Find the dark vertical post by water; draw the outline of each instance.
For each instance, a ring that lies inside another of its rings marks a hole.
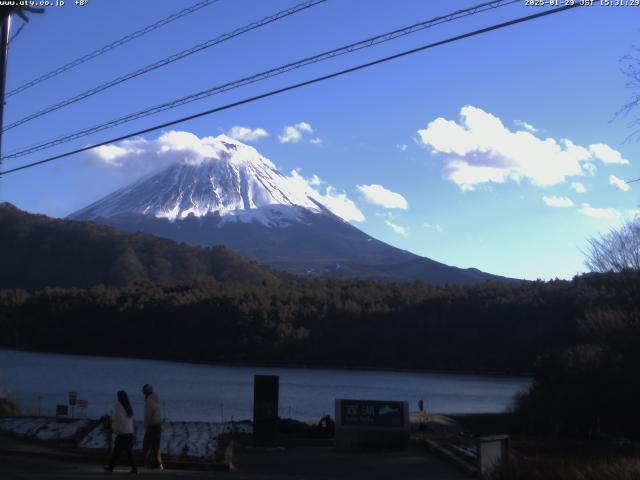
[[[273,444],[276,439],[278,416],[279,377],[271,375],[254,375],[254,403],[253,410],[254,432],[254,439],[256,443],[265,444]]]

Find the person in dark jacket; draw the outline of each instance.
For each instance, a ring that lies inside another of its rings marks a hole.
[[[109,465],[104,469],[110,472],[112,472],[119,457],[122,452],[126,453],[131,469],[130,473],[137,474],[138,470],[133,453],[134,432],[133,415],[133,411],[127,393],[123,390],[117,392],[117,401],[115,405],[111,419],[113,433],[116,434],[115,443]]]
[[[143,443],[143,459],[146,462],[150,454],[153,453],[154,462],[154,466],[162,470],[163,468],[161,456],[161,414],[159,398],[151,385],[145,384],[142,389],[142,393],[145,395],[144,420],[145,433]]]

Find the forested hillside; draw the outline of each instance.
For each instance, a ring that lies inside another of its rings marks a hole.
[[[640,272],[615,274],[589,274],[570,281],[501,283],[466,286],[433,287],[422,283],[400,284],[353,280],[322,280],[264,285],[207,283],[185,286],[161,286],[149,284],[121,287],[97,287],[90,289],[49,289],[33,292],[7,290],[0,292],[0,346],[32,350],[144,357],[201,362],[241,362],[481,371],[531,372],[539,355],[564,349],[581,341],[584,335],[583,320],[598,310],[615,309],[632,311],[640,302]]]
[[[88,287],[99,284],[126,285],[145,281],[166,284],[186,283],[195,281],[278,282],[285,276],[255,262],[247,260],[226,247],[196,247],[144,234],[123,233],[111,228],[93,223],[51,219],[43,215],[35,215],[24,212],[7,203],[2,203],[0,210],[0,288],[17,288],[30,289],[48,287]]]

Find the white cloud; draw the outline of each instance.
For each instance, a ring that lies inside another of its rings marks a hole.
[[[640,219],[640,209],[628,209],[626,213],[628,218],[631,220],[633,220]]]
[[[614,186],[618,189],[624,192],[627,192],[631,190],[631,186],[625,181],[619,178],[614,175],[610,175],[609,179],[609,183]]]
[[[627,164],[631,163],[627,160],[622,158],[622,156],[620,152],[613,149],[605,144],[593,144],[588,148],[594,157],[606,164]]]
[[[219,139],[215,137],[199,137],[189,132],[181,131],[169,131],[154,140],[147,140],[143,138],[137,138],[95,148],[86,153],[86,158],[91,164],[121,171],[130,175],[143,175],[157,170],[179,161],[196,164],[201,162],[205,159],[218,158],[219,152],[223,147]],[[222,136],[230,141],[235,141],[228,137]]]
[[[158,152],[169,156],[172,151],[175,157],[182,157],[181,159],[190,163],[199,164],[203,159],[210,158],[217,158],[220,150],[220,140],[215,137],[204,137],[200,138],[192,133],[184,131],[170,131],[160,136],[156,141]],[[222,139],[225,139],[223,135]]]
[[[404,210],[408,209],[408,203],[404,197],[400,194],[389,190],[383,186],[378,184],[373,184],[369,185],[358,185],[357,188],[362,194],[365,200],[369,203],[389,209],[400,209]]]
[[[404,227],[401,226],[394,223],[389,220],[385,220],[386,225],[393,231],[397,234],[406,237],[409,235],[408,228]]]
[[[282,134],[277,137],[281,143],[297,143],[301,141],[303,137],[303,133],[313,133],[313,128],[309,123],[305,122],[300,122],[296,124],[291,126],[285,126]]]
[[[537,186],[548,186],[563,182],[569,177],[584,175],[584,170],[593,171],[590,161],[597,159],[611,163],[617,152],[604,144],[592,145],[588,148],[575,144],[567,139],[539,138],[530,131],[510,131],[498,117],[473,106],[466,106],[461,109],[459,122],[438,118],[428,124],[426,128],[418,131],[423,144],[431,147],[435,153],[443,155],[445,160],[444,175],[463,190],[475,190],[479,184],[528,181]]]
[[[548,206],[558,208],[565,208],[573,206],[574,204],[572,200],[566,197],[550,196],[551,197],[544,196],[543,199],[544,203]]]
[[[399,150],[403,152],[407,150],[408,146],[407,144],[397,144],[396,146]]]
[[[285,126],[282,134],[277,137],[281,143],[298,143],[302,138],[302,133],[297,129],[293,126]]]
[[[310,133],[313,132],[313,129],[309,123],[305,122],[301,122],[294,126],[297,128],[302,131]]]
[[[262,128],[258,128],[252,129],[248,127],[240,126],[233,126],[227,134],[230,137],[243,142],[251,142],[259,140],[261,138],[266,137],[270,134],[266,130]]]
[[[531,133],[535,133],[539,130],[529,123],[525,121],[517,120],[515,120],[514,123],[519,126],[531,132]]]
[[[449,179],[455,183],[464,191],[472,191],[476,189],[476,184],[489,182],[500,183],[504,183],[507,178],[507,171],[496,167],[482,166],[477,166],[471,165],[462,160],[450,160],[445,168],[445,174]]]
[[[577,211],[582,214],[591,217],[599,219],[608,220],[619,220],[622,216],[620,212],[613,208],[596,208],[592,207],[587,203],[583,203],[581,208]]]
[[[297,190],[302,191],[307,195],[323,205],[333,213],[346,221],[352,221],[361,222],[365,220],[365,216],[359,209],[355,203],[350,199],[344,191],[340,192],[330,185],[324,188],[324,193],[315,188],[324,182],[315,175],[309,179],[302,176],[298,170],[292,170],[288,179],[295,184]]]
[[[344,192],[338,192],[334,187],[329,186],[325,188],[325,194],[320,196],[319,201],[335,214],[347,221],[363,222],[365,218],[363,214],[352,200],[348,198],[347,194]]]
[[[590,162],[585,162],[582,166],[583,170],[589,175],[594,177],[597,172],[597,169],[596,165]]]
[[[580,182],[572,182],[571,185],[571,187],[575,192],[580,193],[586,193],[587,191],[585,185]]]
[[[309,140],[309,143],[316,145],[318,145],[322,144],[322,139],[318,138],[320,137],[316,137]]]
[[[220,152],[225,149],[223,142],[244,145],[226,135],[215,137],[199,137],[189,132],[179,131],[171,131],[161,135],[158,139],[148,141],[142,138],[122,141],[118,144],[95,148],[87,153],[88,160],[93,164],[137,175],[145,174],[177,162],[183,162],[196,165],[202,162],[220,158]],[[323,205],[333,213],[347,221],[360,222],[366,220],[363,214],[345,192],[341,192],[329,185],[320,191],[319,187],[325,183],[316,175],[306,179],[295,170],[286,178],[293,184],[292,188],[302,195],[310,197]],[[275,169],[275,165],[262,156],[262,161]],[[245,149],[255,152],[254,147],[244,146]]]
[[[444,233],[444,229],[438,224],[431,224],[426,222],[422,225],[426,228],[428,228],[434,230],[439,233]]]
[[[122,144],[124,146],[118,146],[113,144],[103,145],[90,150],[91,158],[94,162],[112,166],[119,167],[123,165],[124,158],[129,151],[134,149],[132,147],[143,140],[137,141],[125,140]]]
[[[309,180],[309,184],[314,186],[318,186],[324,183],[315,173]]]

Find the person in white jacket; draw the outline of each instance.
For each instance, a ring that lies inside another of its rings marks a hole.
[[[151,385],[145,384],[142,388],[142,392],[145,396],[144,417],[144,421],[145,433],[143,443],[143,461],[146,462],[150,453],[153,453],[154,460],[156,468],[163,469],[161,454],[161,414],[159,398]]]
[[[112,472],[116,462],[122,452],[125,452],[131,467],[131,473],[137,474],[138,470],[133,453],[134,431],[133,412],[127,393],[123,390],[117,392],[117,400],[111,418],[113,431],[116,436],[112,455],[109,464],[104,470]]]

